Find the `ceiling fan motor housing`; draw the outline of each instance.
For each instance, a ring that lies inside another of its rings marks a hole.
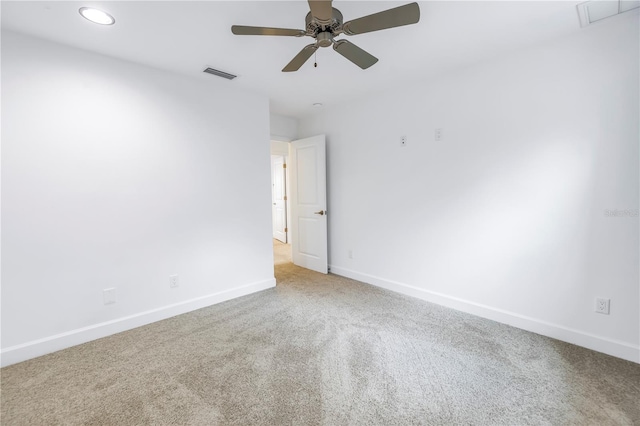
[[[308,13],[305,18],[307,35],[315,38],[319,34],[323,32],[328,32],[335,36],[343,22],[343,16],[339,10],[335,8],[332,8],[333,16],[331,20],[327,21],[322,21],[312,16],[311,12]]]

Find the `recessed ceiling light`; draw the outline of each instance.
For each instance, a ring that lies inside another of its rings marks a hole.
[[[83,7],[79,9],[79,13],[86,19],[92,22],[103,25],[111,25],[115,23],[115,19],[112,16],[105,12],[94,8]]]
[[[321,103],[315,103],[314,102],[313,107],[318,108],[322,107],[324,105]]]

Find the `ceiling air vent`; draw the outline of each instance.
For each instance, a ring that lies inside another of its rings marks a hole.
[[[228,73],[218,70],[209,67],[204,70],[205,73],[207,73],[231,80],[237,77],[238,76]]]
[[[640,0],[592,0],[578,5],[577,7],[581,25],[583,27],[587,26],[601,20],[626,12],[636,9],[640,7]]]

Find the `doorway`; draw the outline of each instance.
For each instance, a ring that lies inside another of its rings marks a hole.
[[[286,249],[291,253],[291,260],[294,265],[313,270],[324,274],[328,273],[327,221],[326,192],[326,135],[319,135],[289,142],[271,141],[272,207],[273,240],[286,244]],[[287,163],[288,158],[291,162],[290,167]]]
[[[272,231],[274,255],[274,261],[276,265],[286,263],[292,263],[290,222],[289,189],[289,180],[287,167],[287,163],[289,155],[289,143],[280,141],[271,141],[271,168],[272,208]]]
[[[286,157],[281,155],[271,155],[271,173],[272,195],[272,230],[273,238],[285,244],[289,242],[288,233],[287,196],[286,167]]]

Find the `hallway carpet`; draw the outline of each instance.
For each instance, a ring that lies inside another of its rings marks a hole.
[[[273,241],[274,263],[277,266],[293,262],[292,261],[292,247],[290,244],[286,244],[274,239]]]
[[[542,425],[640,425],[640,365],[602,354],[336,276],[325,276],[284,263],[275,266],[278,287],[1,369],[1,425],[160,425],[165,424],[196,425]]]

